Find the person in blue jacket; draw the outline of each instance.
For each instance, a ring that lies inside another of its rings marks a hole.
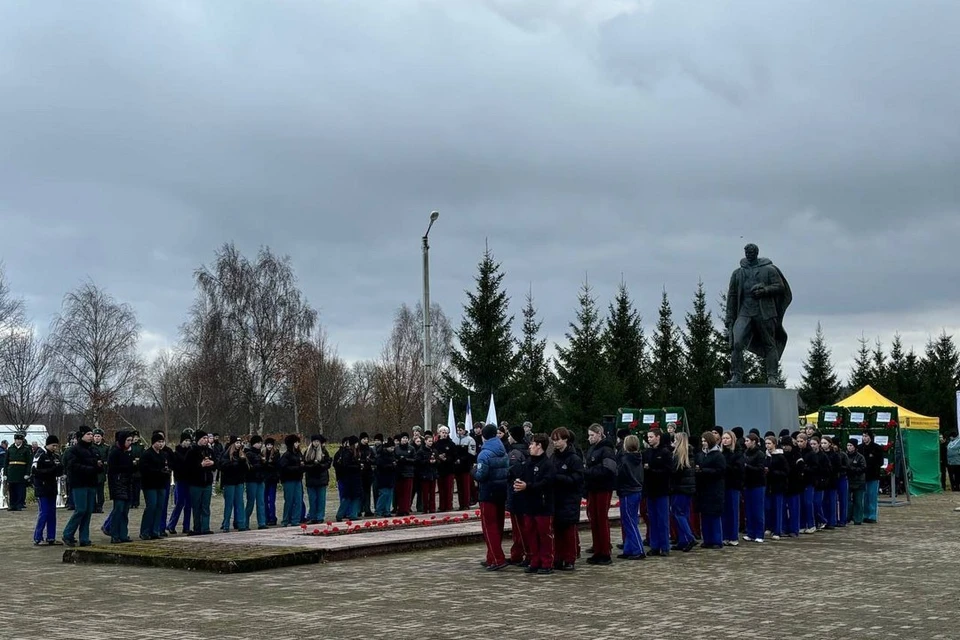
[[[496,425],[489,424],[483,427],[481,434],[483,443],[472,472],[474,479],[478,482],[480,514],[482,530],[487,550],[484,565],[488,571],[499,571],[508,565],[502,548],[509,469],[509,464],[506,450],[498,435]]]

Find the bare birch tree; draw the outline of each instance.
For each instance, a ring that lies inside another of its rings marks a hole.
[[[25,312],[23,300],[12,296],[3,263],[0,263],[0,335],[7,336],[12,328],[23,326]]]
[[[199,295],[202,299],[210,321],[219,323],[223,329],[222,335],[241,368],[240,375],[244,385],[244,396],[250,433],[262,433],[264,424],[264,410],[287,385],[285,374],[301,338],[309,334],[316,322],[317,314],[307,303],[299,289],[288,257],[277,257],[267,248],[260,249],[256,262],[251,262],[231,243],[218,250],[213,266],[199,268],[195,274]]]
[[[128,305],[119,303],[110,295],[92,283],[87,283],[65,295],[62,313],[55,318],[50,337],[54,371],[69,406],[76,412],[85,414],[95,426],[100,426],[106,412],[131,401],[140,387],[144,367],[137,351],[140,327],[133,309]]]
[[[50,386],[50,349],[37,337],[32,329],[21,328],[10,330],[6,337],[0,340],[0,412],[6,422],[24,430],[31,424],[36,424],[41,416],[47,411]]]

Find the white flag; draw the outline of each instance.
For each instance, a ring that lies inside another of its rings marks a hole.
[[[452,435],[455,435],[455,418],[452,397],[449,401],[447,424],[446,426],[450,429]]]
[[[468,394],[468,399],[466,413],[465,426],[467,430],[467,434],[471,433],[473,421],[472,417],[471,400]],[[455,425],[450,429],[455,432]]]
[[[497,417],[496,410],[493,393],[491,393],[490,402],[485,424],[491,424],[498,427],[499,423]]]

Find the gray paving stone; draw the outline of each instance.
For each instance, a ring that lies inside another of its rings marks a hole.
[[[249,574],[219,575],[134,567],[65,565],[60,562],[62,548],[34,548],[30,542],[36,511],[0,514],[0,559],[5,617],[0,632],[5,640],[130,638],[191,640],[211,638],[281,640],[307,638],[543,638],[683,638],[687,640],[763,639],[880,639],[953,640],[958,637],[954,609],[960,595],[960,541],[956,535],[960,514],[952,511],[959,501],[949,495],[915,499],[910,507],[881,509],[881,522],[782,541],[615,564],[602,569],[581,565],[575,572],[531,577],[513,569],[491,574],[478,569],[484,546],[472,545]]]

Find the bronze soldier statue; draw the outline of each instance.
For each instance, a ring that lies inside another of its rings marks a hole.
[[[727,297],[725,324],[728,332],[731,348],[731,378],[727,383],[733,385],[742,383],[743,367],[743,350],[747,349],[763,360],[768,384],[777,385],[778,364],[788,339],[782,321],[786,310],[792,300],[792,292],[781,271],[768,258],[760,258],[758,246],[752,243],[745,246],[745,257],[731,276]]]

